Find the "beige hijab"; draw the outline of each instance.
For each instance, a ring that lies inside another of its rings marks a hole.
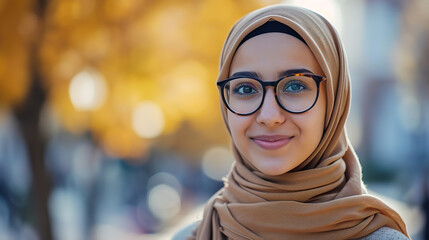
[[[273,5],[253,12],[245,16],[234,25],[227,38],[221,54],[218,81],[228,78],[231,61],[240,41],[253,30],[270,20],[276,20],[294,29],[305,41],[316,58],[328,80],[326,86],[327,104],[324,134],[319,145],[309,157],[294,170],[278,176],[268,176],[261,173],[242,157],[233,143],[233,149],[236,161],[231,172],[225,181],[225,186],[209,200],[205,207],[203,218],[191,239],[236,239],[240,240],[279,239],[346,239],[363,237],[384,226],[398,230],[407,235],[405,224],[397,213],[376,197],[368,195],[361,179],[361,168],[356,155],[347,138],[344,126],[348,114],[350,102],[350,80],[344,50],[338,34],[328,21],[319,15],[307,9],[282,5]],[[223,116],[228,129],[226,107],[222,106]]]

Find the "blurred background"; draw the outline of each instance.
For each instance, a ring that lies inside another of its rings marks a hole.
[[[358,0],[354,1],[320,0],[279,1],[267,0],[0,0],[0,239],[50,240],[169,239],[177,229],[200,218],[202,204],[223,185],[220,179],[228,172],[233,160],[229,147],[229,140],[221,116],[215,82],[221,47],[229,29],[241,16],[260,7],[281,2],[306,7],[320,13],[333,23],[342,37],[347,53],[352,81],[352,106],[347,124],[348,134],[363,164],[364,179],[370,191],[384,199],[403,216],[413,239],[428,239],[429,181],[429,0]]]

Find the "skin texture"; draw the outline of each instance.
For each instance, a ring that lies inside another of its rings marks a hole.
[[[261,172],[267,175],[279,175],[291,171],[310,156],[320,142],[323,133],[326,105],[326,98],[325,81],[320,84],[319,97],[315,105],[309,111],[298,114],[289,113],[281,108],[276,101],[273,87],[268,87],[262,107],[254,114],[247,116],[239,116],[227,110],[228,123],[230,128],[232,139],[242,156]],[[317,75],[324,76],[318,63],[308,47],[304,43],[292,36],[281,33],[266,33],[254,37],[248,40],[241,45],[233,58],[230,70],[230,76],[237,72],[256,72],[262,81],[273,81],[278,79],[280,72],[293,69],[307,69]],[[254,140],[261,136],[272,136],[275,135],[287,136],[286,144],[274,149],[268,149],[263,147]]]

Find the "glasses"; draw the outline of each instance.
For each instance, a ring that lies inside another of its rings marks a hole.
[[[282,109],[292,113],[302,113],[311,109],[317,101],[319,94],[319,84],[326,79],[325,77],[306,73],[297,73],[284,76],[275,81],[266,82],[252,76],[235,76],[219,82],[217,84],[221,92],[223,101],[227,108],[232,112],[239,115],[249,115],[254,113],[259,110],[263,103],[266,92],[266,87],[270,86],[275,88],[274,90],[277,102]]]

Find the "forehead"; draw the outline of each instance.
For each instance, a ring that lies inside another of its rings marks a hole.
[[[313,73],[321,75],[322,73],[318,63],[308,46],[298,39],[288,34],[272,32],[258,35],[244,42],[237,50],[231,62],[230,75],[238,71],[252,71],[259,72],[263,75],[268,75],[273,74],[290,69],[303,68],[311,70]]]

